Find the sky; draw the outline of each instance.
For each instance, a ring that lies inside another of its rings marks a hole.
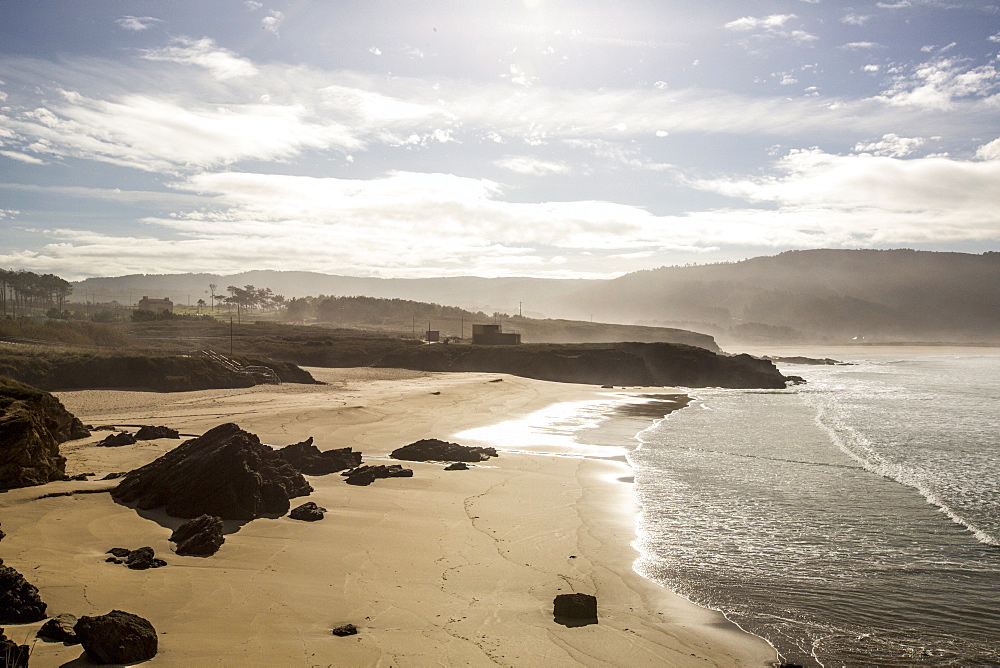
[[[727,261],[806,248],[908,248],[979,253],[1000,248],[1000,0],[712,0],[437,0],[164,0],[103,2],[6,0],[0,3],[0,266],[71,278],[191,272],[230,274],[252,269],[301,270],[356,276],[407,277],[470,275],[604,278],[666,265]]]

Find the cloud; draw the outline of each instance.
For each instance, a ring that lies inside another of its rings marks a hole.
[[[382,51],[378,47],[373,46],[369,47],[368,52],[372,54],[377,56],[381,56],[382,55]]]
[[[176,37],[171,42],[171,46],[159,49],[142,50],[141,57],[146,60],[196,65],[205,68],[217,79],[224,80],[233,78],[254,76],[259,73],[258,69],[248,60],[227,49],[220,47],[209,37],[196,40],[185,37]]]
[[[31,164],[42,165],[47,164],[45,161],[31,155],[15,151],[5,150],[0,150],[0,154],[8,158],[18,161]]]
[[[1000,162],[961,161],[940,157],[903,160],[891,157],[864,155],[837,156],[815,149],[792,150],[775,164],[776,174],[762,177],[692,180],[690,186],[757,203],[767,203],[778,208],[754,214],[758,220],[771,215],[776,235],[786,225],[823,232],[844,243],[851,239],[873,244],[898,243],[927,243],[966,240],[988,240],[1000,237],[993,212],[1000,208],[1000,190],[994,187],[1000,176]]]
[[[256,0],[245,0],[244,4],[249,11],[257,11],[263,7],[263,3]]]
[[[857,42],[846,43],[838,47],[839,49],[848,50],[868,50],[878,48],[882,48],[881,44],[875,42],[865,41],[861,41]]]
[[[994,105],[1000,100],[1000,74],[993,65],[971,66],[968,60],[955,57],[937,59],[917,65],[911,72],[901,74],[894,78],[889,88],[879,96],[894,105],[946,110],[954,107],[958,101],[973,99],[983,99]]]
[[[867,21],[871,19],[871,15],[859,15],[852,12],[842,17],[840,21],[845,24],[850,25],[863,26]]]
[[[266,30],[276,35],[277,35],[280,27],[286,17],[282,12],[276,10],[272,10],[269,15],[261,20],[262,29]]]
[[[983,160],[1000,160],[1000,138],[999,138],[977,148],[976,157]]]
[[[896,136],[895,134],[886,134],[879,140],[867,143],[861,142],[857,143],[852,150],[856,153],[866,153],[878,156],[884,156],[898,158],[908,156],[925,143],[925,139],[918,137],[909,138]]]
[[[159,18],[147,17],[124,16],[115,20],[116,24],[123,29],[129,31],[137,32],[145,30],[149,28],[157,23],[162,22]]]
[[[495,165],[504,169],[518,173],[534,176],[545,176],[559,174],[569,174],[572,170],[567,163],[547,161],[527,156],[508,156],[502,159],[494,161]]]
[[[999,32],[993,34],[988,37],[988,40],[995,43],[1000,43],[1000,31],[997,31]]]
[[[883,9],[899,9],[911,7],[912,3],[908,0],[901,0],[892,3],[882,2],[877,2],[876,6]]]
[[[84,158],[151,171],[173,172],[178,169],[231,163],[243,159],[278,160],[290,157],[308,149],[356,149],[362,144],[347,128],[339,124],[312,118],[310,112],[298,105],[251,104],[239,105],[198,105],[140,95],[131,95],[114,102],[91,99],[74,92],[66,92],[66,102],[25,112],[16,117],[0,117],[0,122],[19,134],[34,138],[33,150],[54,156]]]
[[[747,38],[736,43],[749,50],[753,50],[762,43],[776,40],[789,41],[801,45],[809,44],[818,40],[817,36],[800,29],[794,29],[786,28],[786,23],[798,17],[794,14],[776,14],[763,17],[746,16],[726,23],[723,28],[740,33],[750,33]]]
[[[775,30],[781,28],[791,19],[797,18],[795,14],[776,14],[761,18],[746,16],[729,22],[724,25],[725,28],[738,31],[746,31],[762,29],[765,30]]]

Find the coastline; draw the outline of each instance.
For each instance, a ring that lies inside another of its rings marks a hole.
[[[154,664],[175,665],[220,661],[234,665],[412,665],[430,661],[467,665],[766,665],[776,661],[773,649],[715,612],[695,605],[634,572],[635,501],[622,458],[548,456],[524,452],[501,452],[500,458],[463,472],[443,472],[441,464],[413,462],[414,478],[381,480],[369,488],[348,488],[338,475],[308,478],[316,491],[292,504],[313,500],[331,510],[324,521],[310,525],[285,518],[250,521],[229,535],[221,551],[211,558],[178,557],[169,550],[169,520],[151,521],[97,493],[37,500],[43,492],[108,487],[108,482],[53,483],[43,488],[16,489],[0,497],[6,538],[0,548],[3,558],[40,588],[50,613],[103,614],[115,607],[148,617],[162,637]],[[62,402],[87,423],[165,424],[193,434],[230,420],[259,435],[263,442],[281,446],[314,436],[320,449],[352,446],[372,462],[383,460],[391,449],[426,436],[457,440],[461,431],[521,418],[555,404],[609,398],[610,391],[492,374],[440,374],[363,369],[316,371],[330,385],[207,391],[176,394],[83,391],[58,393]],[[163,440],[119,448],[93,448],[93,438],[64,445],[69,473],[130,470],[179,444]],[[600,624],[567,629],[552,620],[551,598],[573,590],[598,595]],[[157,571],[134,572],[102,562],[107,548],[151,545],[170,565]],[[80,647],[40,642],[33,647],[32,666],[60,665],[82,656]],[[361,633],[350,638],[332,638],[328,630],[340,622],[355,622]],[[8,625],[7,634],[20,642],[41,624]],[[528,444],[507,442],[504,449],[519,450]]]

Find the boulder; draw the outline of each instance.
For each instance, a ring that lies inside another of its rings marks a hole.
[[[331,632],[333,635],[343,637],[358,634],[358,629],[354,624],[348,623],[333,628]]]
[[[377,465],[373,466],[369,465],[361,466],[342,473],[347,479],[348,484],[365,486],[371,484],[376,479],[380,479],[398,477],[412,477],[413,473],[412,469],[407,469],[398,464],[396,465]]]
[[[158,639],[155,630],[149,621],[136,615],[118,610],[113,610],[106,615],[93,617],[81,616],[74,629],[84,649],[91,658],[100,663],[131,664],[142,662],[153,658],[157,652]]]
[[[169,540],[177,544],[176,553],[180,555],[197,556],[211,556],[217,552],[225,540],[223,533],[223,521],[218,517],[206,514],[191,520],[178,527],[171,535]]]
[[[357,467],[361,464],[362,453],[352,451],[351,447],[325,451],[321,451],[313,444],[313,440],[310,436],[306,441],[289,445],[276,451],[280,456],[294,468],[304,474],[311,475],[324,475]]]
[[[206,514],[225,520],[249,520],[269,514],[282,515],[290,509],[289,499],[310,494],[313,490],[305,478],[272,449],[261,443],[257,436],[241,429],[236,424],[228,423],[213,428],[200,437],[189,440],[150,463],[128,473],[111,493],[117,502],[143,509],[164,508],[168,515],[183,518],[193,518]]]
[[[492,457],[498,456],[497,451],[491,447],[470,447],[435,439],[424,439],[394,450],[390,456],[396,459],[411,461],[447,461],[478,462],[485,461]]]
[[[151,547],[146,546],[131,551],[125,559],[125,564],[129,569],[136,570],[143,570],[151,568],[157,568],[166,565],[166,562],[161,559],[156,558],[154,551]]]
[[[31,650],[28,645],[19,645],[5,635],[3,628],[0,628],[0,666],[7,668],[27,668]]]
[[[8,566],[0,565],[0,623],[28,623],[42,620],[46,618],[46,605],[40,598],[38,590],[35,586],[27,582],[19,572]]]
[[[43,484],[64,478],[66,459],[59,454],[59,444],[68,440],[85,437],[89,434],[80,421],[67,411],[59,401],[51,394],[5,377],[0,377],[0,489],[18,488]]]
[[[135,436],[129,432],[115,432],[117,433],[110,434],[94,445],[104,447],[118,447],[135,444],[137,440]]]
[[[554,600],[554,617],[558,620],[589,621],[597,624],[597,600],[595,596],[579,593],[557,595]]]
[[[67,613],[63,613],[46,621],[38,631],[36,635],[41,638],[54,641],[63,642],[70,645],[79,643],[74,627],[78,620],[74,615]]]
[[[104,476],[101,480],[109,480],[121,478],[125,476],[128,472],[111,472]]]
[[[163,426],[142,426],[135,434],[135,440],[151,440],[163,438],[176,439],[180,438],[179,431]]]
[[[468,465],[464,462],[455,462],[443,468],[446,471],[463,470],[467,470],[469,469]]]
[[[305,521],[317,521],[323,519],[326,509],[313,502],[307,502],[297,507],[290,512],[290,518]]]

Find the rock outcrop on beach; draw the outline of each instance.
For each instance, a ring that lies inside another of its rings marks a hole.
[[[336,627],[331,630],[331,634],[340,637],[345,637],[358,634],[358,629],[354,624],[346,623]]]
[[[137,442],[137,438],[129,432],[118,432],[116,433],[110,434],[100,441],[94,444],[97,446],[102,447],[118,447],[135,444]]]
[[[45,619],[46,615],[46,605],[40,598],[38,589],[27,581],[15,568],[0,564],[0,623],[12,623],[16,624],[33,622]]]
[[[136,615],[118,610],[113,610],[105,615],[92,617],[86,616],[81,617],[74,628],[84,649],[90,658],[102,664],[134,664],[149,660],[156,655],[158,648],[158,639],[155,629],[149,621]]]
[[[371,484],[377,479],[381,479],[399,477],[413,477],[413,470],[404,468],[400,465],[365,465],[343,472],[341,475],[345,476],[348,484],[359,486],[366,486]]]
[[[550,381],[620,386],[624,385],[747,388],[785,388],[785,378],[771,362],[746,355],[729,356],[693,346],[668,343],[613,343],[607,344],[443,345],[429,345],[401,348],[384,356],[376,366],[432,371],[466,371],[503,373]]]
[[[310,494],[313,490],[305,478],[272,449],[262,444],[257,436],[241,429],[236,424],[228,423],[213,428],[200,437],[189,440],[147,465],[129,472],[111,493],[117,502],[143,509],[163,508],[168,515],[183,518],[193,518],[207,513],[225,520],[249,520],[266,515],[281,515],[289,511],[289,499]]]
[[[280,456],[293,467],[300,472],[307,475],[324,475],[357,467],[361,464],[362,456],[361,452],[354,452],[350,447],[325,451],[321,451],[313,443],[313,438],[309,437],[306,441],[289,445],[276,451]]]
[[[408,461],[441,461],[464,462],[482,462],[499,455],[493,447],[477,447],[465,446],[436,439],[423,439],[392,451],[390,456],[396,459]]]
[[[322,520],[327,512],[326,508],[320,507],[314,502],[307,502],[295,508],[290,512],[289,516],[293,519],[310,522],[315,521]]]
[[[78,620],[74,615],[67,613],[63,613],[46,621],[38,631],[36,635],[40,638],[59,642],[63,642],[70,645],[80,643],[74,628]]]
[[[5,635],[5,629],[0,628],[0,667],[5,668],[27,668],[31,649],[28,645],[19,645]]]
[[[142,426],[135,434],[135,440],[151,440],[164,438],[175,439],[181,438],[177,430],[163,426]]]
[[[8,378],[0,377],[0,488],[5,489],[44,484],[65,478],[65,458],[59,454],[59,444],[68,440],[86,437],[89,433],[78,419],[68,412],[58,400],[49,393]]]
[[[113,548],[106,553],[113,555],[105,560],[111,563],[122,564],[133,570],[143,570],[162,567],[168,565],[165,561],[156,557],[153,548],[146,546],[134,550],[130,550],[126,548]]]
[[[225,541],[223,533],[223,523],[220,517],[205,514],[191,520],[175,529],[168,540],[177,544],[176,553],[183,556],[210,556],[216,553]]]
[[[468,465],[464,462],[459,461],[454,463],[450,464],[443,469],[446,471],[463,470],[467,470],[469,469]]]
[[[589,623],[597,623],[598,619],[597,606],[597,600],[595,596],[581,593],[558,594],[553,601],[553,616],[558,621],[571,621]]]

